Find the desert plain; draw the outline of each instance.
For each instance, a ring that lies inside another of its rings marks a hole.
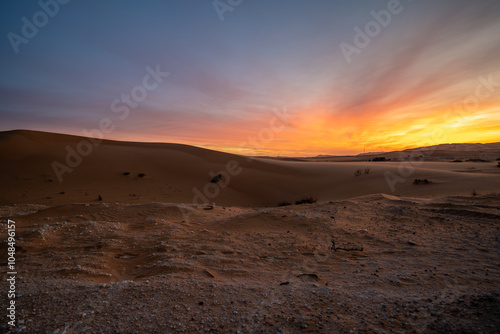
[[[344,157],[325,156],[306,158],[248,157],[177,144],[119,142],[32,131],[9,131],[0,133],[0,206],[2,242],[0,248],[2,267],[7,268],[7,221],[15,221],[16,245],[16,327],[9,327],[4,320],[1,331],[11,333],[395,333],[498,333],[500,329],[500,173],[500,143],[443,145],[411,150]],[[3,310],[8,302],[6,292],[0,298]]]

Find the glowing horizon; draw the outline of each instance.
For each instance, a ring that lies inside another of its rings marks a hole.
[[[223,22],[213,6],[190,1],[175,3],[123,4],[119,2],[72,3],[60,7],[58,14],[15,52],[7,37],[0,46],[3,67],[0,79],[0,130],[27,129],[79,135],[98,127],[102,119],[109,119],[115,129],[105,134],[105,139],[135,141],[179,143],[246,155],[288,156],[351,155],[366,152],[390,151],[449,143],[491,143],[500,141],[500,69],[498,33],[500,29],[500,2],[492,0],[474,3],[464,0],[435,2],[423,0],[416,2],[391,0],[336,4],[323,1],[304,2],[293,0],[285,2],[246,1],[225,14]],[[22,33],[22,17],[29,17],[41,10],[38,4],[0,4],[1,34]],[[358,50],[347,55],[342,45],[347,44]],[[365,30],[371,23],[376,32]],[[276,114],[286,113],[286,120]]]

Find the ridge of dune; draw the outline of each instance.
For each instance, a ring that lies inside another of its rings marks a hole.
[[[83,140],[90,140],[87,137],[67,134],[63,134],[30,130],[12,130],[10,131],[0,131],[0,145],[8,145],[37,144],[55,144],[59,143],[68,144],[75,144]],[[128,146],[146,148],[158,148],[158,147],[183,150],[201,155],[209,152],[224,155],[231,154],[218,151],[184,144],[174,143],[146,142],[122,141],[106,139],[90,138],[91,139],[100,141],[99,145]]]
[[[500,174],[495,161],[452,163],[448,161],[431,161],[414,163],[406,161],[374,162],[370,161],[338,162],[291,161],[248,157],[180,144],[124,142],[105,140],[92,147],[91,152],[81,156],[79,163],[68,164],[68,150],[78,151],[80,143],[93,141],[84,137],[24,130],[0,132],[0,162],[2,169],[0,180],[6,190],[0,194],[0,204],[25,203],[53,205],[96,201],[130,203],[162,202],[203,204],[215,202],[220,205],[235,206],[274,206],[281,202],[294,203],[305,196],[312,196],[321,202],[382,193],[390,195],[425,197],[457,195],[470,195],[473,190],[483,194],[500,189]],[[68,171],[58,176],[53,163],[68,167]],[[421,185],[413,184],[414,179],[429,179],[431,184]],[[209,182],[218,174],[224,175],[219,183]],[[354,175],[356,170],[368,170],[368,174]]]

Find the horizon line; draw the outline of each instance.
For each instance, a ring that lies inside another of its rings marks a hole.
[[[51,134],[56,135],[69,136],[83,138],[102,139],[100,140],[124,143],[151,144],[167,144],[184,145],[208,150],[237,155],[265,158],[310,158],[325,157],[323,158],[332,157],[354,157],[364,155],[375,155],[387,153],[401,152],[408,150],[439,146],[442,145],[480,145],[500,143],[500,141],[488,142],[465,142],[441,143],[433,145],[421,146],[409,146],[398,149],[386,151],[376,151],[362,152],[350,155],[348,154],[341,155],[333,154],[321,154],[306,156],[273,155],[246,155],[234,152],[215,149],[201,145],[189,144],[180,142],[164,141],[145,141],[125,139],[115,139],[103,137],[104,138],[86,136],[79,134],[68,133],[39,130],[27,129],[26,128],[22,129],[18,128],[19,129],[4,130],[0,130],[0,133],[13,132],[34,132]]]

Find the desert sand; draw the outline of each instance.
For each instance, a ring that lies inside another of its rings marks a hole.
[[[17,311],[18,323],[14,330],[3,322],[3,332],[40,333],[262,333],[436,332],[497,333],[500,329],[500,172],[496,159],[500,158],[500,144],[440,146],[426,149],[349,157],[327,157],[284,159],[246,157],[178,144],[101,141],[72,162],[71,171],[56,175],[54,161],[67,166],[68,147],[76,151],[87,138],[31,131],[0,132],[1,238],[7,238],[7,219],[16,221]],[[2,265],[7,266],[7,244],[1,243]],[[294,204],[310,196],[316,203]],[[216,174],[223,174],[219,182],[210,182]],[[391,161],[367,161],[382,156]],[[7,305],[6,293],[0,296],[2,305]]]

